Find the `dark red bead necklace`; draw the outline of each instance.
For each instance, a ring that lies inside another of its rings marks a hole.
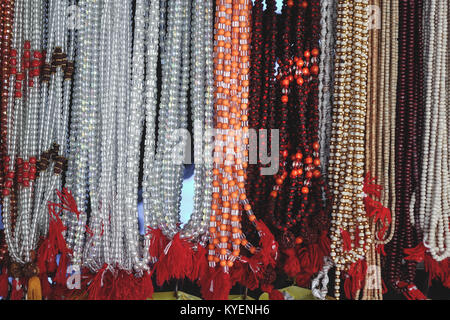
[[[413,227],[410,220],[409,208],[413,193],[418,191],[421,151],[423,108],[423,92],[422,85],[423,81],[422,32],[422,19],[417,18],[422,16],[423,0],[414,0],[410,1],[399,1],[399,48],[397,98],[396,139],[396,173],[395,177],[396,195],[396,214],[395,231],[392,241],[387,247],[387,281],[394,288],[399,290],[397,285],[400,280],[409,283],[414,282],[416,263],[404,259],[403,249],[415,247],[417,240]]]

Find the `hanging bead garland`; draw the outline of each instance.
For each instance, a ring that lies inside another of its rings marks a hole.
[[[335,297],[340,299],[340,279],[344,272],[348,272],[352,266],[363,263],[364,256],[372,239],[363,201],[364,165],[364,142],[367,90],[368,32],[368,13],[367,9],[368,1],[353,1],[342,0],[337,2],[337,32],[336,45],[333,117],[328,176],[329,184],[333,192],[331,239],[331,258],[336,266]]]
[[[0,199],[6,197],[11,194],[12,186],[12,182],[8,182],[14,175],[9,173],[10,167],[6,165],[11,159],[7,154],[8,150],[7,149],[8,127],[11,129],[11,124],[8,125],[8,121],[13,119],[10,113],[14,111],[8,108],[10,91],[14,91],[14,87],[11,88],[13,81],[10,81],[17,72],[17,68],[11,64],[11,59],[17,59],[17,50],[11,47],[13,37],[13,24],[17,31],[17,25],[14,21],[16,8],[15,1],[1,1],[0,6],[0,13],[1,17],[0,26],[0,46],[1,50],[0,57],[0,82],[1,80],[0,94],[0,159],[2,159],[3,166],[0,167],[0,188],[2,192]],[[7,246],[3,229],[0,235],[0,264],[5,260],[7,252]],[[15,224],[14,217],[12,223]]]
[[[421,166],[421,152],[423,108],[423,89],[421,82],[423,75],[423,62],[422,53],[419,49],[422,45],[422,13],[423,1],[418,0],[409,2],[399,1],[399,30],[398,39],[399,43],[398,68],[396,129],[395,137],[396,141],[395,168],[395,232],[392,241],[388,244],[386,252],[387,253],[386,278],[388,283],[399,292],[407,292],[402,283],[413,285],[415,274],[415,263],[408,260],[403,263],[404,254],[402,252],[404,248],[413,248],[416,244],[415,235],[410,216],[410,209],[417,197],[420,170]]]
[[[285,272],[288,276],[295,277],[299,286],[309,286],[311,277],[322,267],[324,255],[328,255],[327,224],[326,211],[323,200],[326,191],[321,175],[320,150],[319,140],[318,79],[319,69],[320,7],[318,1],[285,1],[282,10],[281,42],[277,43],[276,5],[274,1],[270,1],[265,12],[267,21],[263,27],[264,41],[260,44],[258,38],[258,24],[253,31],[257,37],[253,45],[256,51],[252,53],[254,63],[251,83],[253,87],[250,108],[254,128],[269,129],[280,129],[280,155],[274,159],[280,162],[280,169],[275,176],[263,176],[259,171],[261,163],[254,170],[249,172],[249,193],[254,204],[257,214],[263,216],[266,223],[273,228],[285,255],[283,266]],[[255,5],[256,20],[262,9],[262,2],[257,1]],[[270,145],[271,139],[260,133],[259,140]],[[313,261],[313,265],[305,266],[306,261]],[[270,196],[268,205],[266,196]],[[278,52],[283,54],[277,58]],[[259,64],[264,67],[260,69]]]
[[[217,36],[215,48],[216,109],[216,125],[219,134],[215,138],[213,195],[212,212],[210,220],[210,232],[209,265],[214,268],[218,261],[226,273],[240,254],[241,244],[254,254],[256,249],[245,239],[240,228],[241,213],[239,203],[243,203],[244,210],[248,213],[250,221],[255,221],[256,217],[252,213],[245,191],[244,177],[245,173],[244,168],[247,164],[248,152],[245,147],[248,142],[248,113],[249,61],[249,24],[250,4],[248,0],[239,1],[219,0],[216,12]]]

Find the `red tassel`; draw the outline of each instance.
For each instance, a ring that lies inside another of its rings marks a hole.
[[[425,258],[426,248],[423,243],[424,242],[420,242],[416,247],[412,248],[408,248],[404,249],[404,252],[407,256],[403,259],[419,262],[423,262]]]
[[[117,270],[115,275],[111,272],[105,272],[102,279],[103,285],[101,291],[102,300],[121,300],[126,299],[128,295],[125,291],[132,283],[127,283],[127,288],[123,287],[124,280],[122,280],[125,275],[123,274],[123,270]]]
[[[300,265],[300,271],[303,272],[314,273],[314,271],[312,271],[315,267],[313,262],[311,258],[311,253],[310,251],[312,247],[312,244],[311,246],[305,247],[299,250],[298,254],[298,258]]]
[[[346,297],[350,299],[353,299],[352,284],[352,282],[350,276],[346,275],[346,278],[344,282],[344,292]]]
[[[105,284],[105,290],[112,292],[107,299],[112,300],[140,300],[142,296],[142,292],[139,292],[140,288],[140,284],[141,278],[136,278],[133,274],[128,271],[124,270],[120,270],[117,272],[116,270],[117,275],[115,275],[111,272],[108,273],[104,280]]]
[[[49,232],[47,237],[41,244],[38,250],[38,260],[37,262],[41,275],[53,274],[56,270],[55,282],[62,286],[66,286],[67,256],[71,251],[67,246],[63,233],[66,229],[60,217],[64,209],[80,216],[72,195],[67,189],[63,189],[64,192],[56,191],[61,203],[49,203],[48,208],[50,217],[49,226]],[[61,255],[58,268],[56,264],[56,257],[59,252]],[[60,208],[59,212],[56,212],[55,208]]]
[[[386,294],[388,292],[388,288],[387,288],[386,284],[382,278],[382,294]]]
[[[323,231],[319,240],[319,249],[320,247],[322,257],[325,256],[329,255],[329,254],[331,250],[330,248],[331,242],[330,238],[328,236],[328,231]],[[321,260],[323,260],[322,258]]]
[[[3,268],[2,273],[0,276],[0,295],[3,299],[4,300],[7,298],[9,290],[9,285],[8,276],[6,268]]]
[[[59,217],[56,217],[56,220],[51,220],[50,224],[50,228],[54,228],[54,238],[52,239],[57,248],[58,248],[59,252],[63,253],[67,253],[70,251],[68,250],[66,242],[64,238],[63,233],[66,229],[61,220]]]
[[[67,211],[72,213],[76,215],[78,220],[79,218],[80,213],[78,210],[77,206],[76,201],[73,196],[72,193],[65,188],[63,188],[62,192],[58,190],[56,190],[58,198],[60,199],[61,203],[57,204],[58,203],[51,203],[51,205],[55,207],[60,208],[60,212],[63,211]]]
[[[307,251],[309,256],[310,266],[311,271],[312,269],[312,273],[316,273],[319,272],[323,264],[323,257],[320,253],[320,251],[317,244],[313,244],[308,247]],[[303,264],[301,262],[301,264],[303,268]]]
[[[167,238],[165,237],[160,229],[153,229],[149,227],[148,226],[148,230],[147,235],[151,236],[149,251],[150,256],[156,263],[156,261],[163,253],[163,251],[166,246],[168,242]]]
[[[239,282],[250,290],[254,290],[258,289],[261,278],[263,275],[263,273],[261,269],[257,272],[253,272],[248,265],[244,268],[244,272],[243,279],[246,279],[240,281],[232,282],[232,285],[237,282]]]
[[[356,294],[358,290],[362,289],[364,283],[365,277],[367,270],[367,263],[364,259],[360,259],[355,263],[352,264],[349,269],[347,274],[348,276],[345,281],[344,286],[344,290],[347,298],[352,299],[356,299]]]
[[[381,210],[383,209],[382,205],[379,201],[373,200],[370,196],[366,196],[363,200],[365,206],[365,210],[368,217],[373,217],[379,215]]]
[[[148,271],[143,275],[143,276],[141,279],[141,284],[143,295],[141,298],[141,300],[146,300],[153,297],[154,289],[152,279],[152,272]]]
[[[10,300],[23,300],[24,296],[24,293],[22,281],[15,279],[13,279],[12,284],[12,288]]]
[[[272,300],[285,300],[284,297],[284,296],[279,290],[273,289],[274,290],[270,291],[269,295],[269,299]]]
[[[244,286],[249,287],[247,286],[248,274],[248,267],[246,263],[239,261],[235,261],[233,268],[230,271],[230,280],[233,286],[235,283],[239,283]],[[200,277],[201,279],[201,274]]]
[[[285,300],[284,297],[284,296],[279,290],[275,289],[274,288],[272,284],[262,284],[261,286],[261,290],[268,293],[269,297],[269,300]]]
[[[367,172],[367,173],[364,179],[363,192],[367,194],[368,196],[372,196],[376,198],[380,198],[381,196],[381,191],[383,187],[374,183],[375,182],[377,178],[376,177],[372,177],[370,172]]]
[[[251,272],[255,274],[259,273],[262,271],[261,267],[262,267],[261,263],[259,261],[258,257],[255,255],[249,258],[244,256],[242,256],[241,259],[240,259],[242,263],[246,264],[247,267],[249,272]]]
[[[288,248],[290,249],[285,249],[284,252],[287,256],[283,268],[284,272],[290,277],[295,277],[301,270],[300,263],[296,256],[295,251],[293,248]]]
[[[397,283],[398,288],[400,288],[405,297],[409,300],[427,300],[426,296],[413,284],[406,283],[406,282],[401,281]]]
[[[386,256],[385,248],[384,244],[377,244],[376,247],[377,252],[382,255],[385,256]]]
[[[305,288],[309,288],[311,285],[312,278],[314,274],[312,273],[308,270],[302,270],[296,277],[295,281],[296,281],[297,286]]]
[[[102,286],[100,291],[100,295],[102,300],[121,300],[129,298],[129,293],[126,291],[135,283],[122,280],[127,277],[127,273],[122,270],[112,272],[105,271],[102,277]]]
[[[341,229],[340,228],[343,243],[343,247],[344,251],[350,251],[352,246],[351,244],[351,240],[349,232],[345,230]]]
[[[38,250],[37,255],[38,256],[37,263],[40,273],[52,274],[56,271],[57,267],[56,258],[57,252],[56,247],[50,244],[49,236],[42,242]],[[53,232],[53,228],[49,228],[49,234]]]
[[[201,289],[202,297],[206,300],[228,300],[230,291],[232,286],[230,276],[228,273],[223,272],[222,268],[210,268],[206,275],[201,282]]]
[[[67,276],[68,260],[68,256],[65,254],[61,254],[58,267],[54,281],[58,284],[61,285],[66,285],[67,283]]]
[[[440,280],[444,285],[444,286],[448,287],[448,282],[449,282],[448,278],[450,277],[450,272],[448,263],[448,259],[446,259],[440,262],[438,262],[432,258],[430,254],[425,254],[424,261],[423,259],[426,272],[429,274],[429,283],[431,286],[431,281],[437,279],[435,280]]]
[[[314,273],[320,269],[320,264],[318,258],[318,244],[314,244],[307,247],[300,249],[298,255],[298,260],[300,264],[300,272],[296,276],[295,280],[298,286],[308,288],[311,284],[311,279]]]
[[[179,233],[174,236],[172,241],[167,245],[155,266],[158,286],[163,285],[167,281],[173,278],[180,279],[184,279],[184,278],[192,275],[193,271],[193,251],[188,241],[180,238],[180,234]]]
[[[450,264],[447,258],[447,265],[445,274],[443,278],[441,278],[442,283],[446,288],[450,288]]]
[[[206,272],[208,268],[207,255],[207,249],[199,244],[193,258],[194,259],[193,268],[192,272],[189,278],[191,281],[195,281],[199,279]]]
[[[52,292],[52,288],[49,282],[48,277],[46,274],[42,274],[42,272],[39,276],[41,284],[42,296],[43,299],[49,299],[49,296],[50,298]]]
[[[260,262],[265,266],[270,265],[275,266],[277,258],[278,252],[278,244],[275,240],[273,235],[268,228],[261,220],[257,220],[256,224],[260,238],[260,242],[259,242],[261,250],[258,254],[260,258]]]
[[[383,239],[384,235],[388,229],[392,221],[392,217],[390,209],[385,207],[378,201],[373,200],[372,198],[380,198],[383,187],[374,183],[376,179],[371,177],[370,172],[368,172],[365,178],[363,189],[367,196],[363,199],[365,206],[366,213],[368,217],[374,217],[374,223],[381,222],[381,229],[377,233],[378,239]]]
[[[105,287],[104,277],[107,269],[107,264],[104,264],[103,266],[97,273],[90,284],[88,288],[88,296],[89,300],[104,300],[105,298],[104,292],[103,288]]]

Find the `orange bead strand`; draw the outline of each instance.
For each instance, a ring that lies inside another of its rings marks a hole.
[[[215,110],[216,134],[214,156],[212,212],[210,222],[210,244],[208,254],[209,267],[215,267],[217,263],[226,271],[234,265],[234,261],[239,258],[242,244],[250,251],[255,251],[242,233],[241,226],[241,217],[242,207],[255,220],[245,193],[245,180],[246,176],[244,167],[248,162],[248,104],[250,56],[250,20],[251,4],[250,0],[216,0],[216,11],[214,61],[215,73]]]

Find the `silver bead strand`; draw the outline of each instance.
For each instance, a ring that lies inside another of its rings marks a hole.
[[[166,141],[167,137],[165,132],[168,128],[168,114],[169,96],[172,94],[170,85],[171,84],[169,76],[176,73],[172,70],[170,61],[173,59],[172,52],[167,51],[172,48],[173,38],[173,23],[176,5],[175,0],[167,4],[167,15],[166,30],[162,29],[159,31],[164,34],[164,36],[160,35],[160,40],[164,37],[164,42],[160,44],[161,48],[162,79],[160,103],[158,118],[158,141],[156,148],[154,171],[153,178],[151,182],[152,195],[150,199],[152,204],[151,209],[155,217],[155,228],[161,228],[160,221],[166,219],[167,223],[170,218],[165,216],[163,210],[162,198],[163,196],[162,183],[168,183],[164,179],[162,168],[164,152],[164,143],[161,141]],[[171,82],[180,81],[176,79]],[[167,56],[167,60],[163,58]]]
[[[57,142],[60,134],[60,129],[62,125],[61,120],[63,93],[63,72],[60,66],[51,78],[48,94],[50,96],[49,103],[49,111],[48,118],[44,120],[42,125],[45,129],[42,152],[48,150],[53,142]],[[39,221],[42,236],[47,234],[49,217],[47,207],[48,201],[55,197],[55,189],[60,189],[58,183],[60,177],[53,172],[54,166],[52,163],[37,181],[37,189],[35,201],[35,216],[36,221],[33,225],[33,228],[38,227],[34,225]],[[53,33],[54,46],[47,46],[51,53],[56,48],[63,50],[64,44],[64,24],[63,20],[65,7],[62,1],[57,1],[54,6],[54,10],[51,14],[56,18],[52,19],[54,25],[50,29]],[[38,238],[36,234],[35,241],[37,242]]]
[[[41,85],[41,100],[40,102],[43,110],[40,114],[39,119],[37,149],[36,156],[40,156],[46,147],[46,143],[44,139],[44,134],[51,128],[53,121],[52,115],[54,115],[52,108],[54,104],[51,99],[54,95],[51,95],[50,83],[54,84],[55,78],[56,76],[52,73],[50,82],[43,82]],[[55,12],[58,6],[58,2],[55,0],[49,0],[48,23],[47,29],[48,33],[47,38],[47,49],[50,53],[46,55],[46,64],[51,62],[52,51],[54,47],[54,41],[56,22],[58,16]],[[46,180],[49,171],[45,171],[40,174],[35,183],[35,193],[34,206],[38,212],[35,219],[39,219],[40,215],[43,221],[43,216],[48,216],[46,210],[39,214],[39,209],[42,203],[44,180]],[[37,237],[33,241],[37,241]]]
[[[128,249],[131,253],[132,263],[136,270],[140,271],[144,270],[145,266],[139,259],[138,249],[139,231],[137,206],[139,165],[141,137],[143,127],[144,115],[143,103],[144,99],[144,82],[145,64],[144,57],[146,2],[145,0],[137,0],[134,17],[135,22],[134,33],[132,76],[130,113],[128,121],[128,142],[127,146],[126,179],[125,208],[125,215],[127,219],[127,229],[125,233],[125,237],[128,243]]]
[[[115,90],[111,90],[112,75],[114,74],[111,69],[112,61],[112,28],[112,13],[113,5],[112,0],[104,0],[102,8],[100,27],[100,52],[104,54],[99,55],[99,81],[100,99],[99,103],[100,121],[100,136],[98,142],[100,145],[100,150],[99,187],[101,191],[99,195],[99,217],[95,217],[96,223],[102,226],[102,231],[97,230],[86,245],[85,252],[85,262],[87,266],[93,270],[97,270],[104,263],[110,264],[111,260],[110,249],[111,245],[109,220],[112,197],[113,197],[111,185],[112,177],[112,163],[109,159],[112,152],[112,136],[111,132],[115,123],[115,113],[112,105],[115,94]]]
[[[144,242],[143,259],[146,264],[150,261],[151,257],[149,256],[150,238],[148,231],[148,227],[157,228],[156,217],[152,213],[151,201],[156,195],[153,188],[154,174],[153,169],[155,158],[156,146],[156,124],[157,92],[157,68],[160,20],[160,0],[150,0],[149,14],[148,17],[146,37],[146,78],[145,115],[146,128],[144,157],[143,164],[143,180],[142,185],[143,193],[144,219],[144,230],[145,238]]]
[[[184,133],[187,131],[187,94],[189,89],[190,69],[190,43],[191,37],[190,33],[191,5],[189,1],[183,1],[183,14],[181,22],[182,31],[181,56],[181,79],[179,95],[179,102],[178,106],[179,112],[178,126],[175,128],[176,132],[175,136],[180,139],[176,146],[171,152],[171,157],[175,156],[172,161],[170,167],[173,178],[173,183],[170,188],[171,194],[167,196],[173,200],[173,210],[167,213],[172,216],[173,223],[169,226],[174,227],[171,231],[170,237],[172,238],[176,233],[180,232],[180,213],[181,195],[184,172],[184,153],[186,149],[188,138]],[[185,235],[190,238],[190,234]]]
[[[74,176],[73,187],[74,196],[79,210],[81,213],[79,221],[75,215],[72,218],[74,228],[73,237],[73,248],[72,265],[81,266],[81,258],[84,233],[84,226],[86,217],[87,183],[88,157],[87,143],[88,131],[88,114],[90,73],[89,56],[89,50],[90,44],[89,39],[89,26],[92,21],[92,0],[79,0],[81,26],[78,31],[79,41],[77,59],[77,68],[79,75],[75,82],[75,95],[74,108],[78,108],[79,112],[78,120],[79,124],[76,128],[77,140],[74,147],[71,151],[74,158],[74,167],[73,172]]]
[[[92,19],[89,25],[90,45],[89,58],[90,72],[91,76],[90,81],[88,120],[88,132],[87,143],[89,152],[88,155],[88,191],[91,209],[89,223],[89,228],[92,233],[87,238],[84,244],[83,253],[83,265],[87,266],[94,271],[101,268],[101,264],[94,264],[98,254],[101,250],[99,247],[99,238],[102,231],[101,227],[99,191],[99,176],[100,150],[99,146],[100,124],[100,104],[101,100],[100,91],[101,87],[100,80],[101,68],[100,57],[100,49],[101,33],[100,29],[101,23],[101,10],[106,6],[100,1],[93,1],[91,10],[92,14]]]
[[[204,196],[204,176],[205,172],[204,168],[203,159],[204,143],[203,138],[204,134],[203,129],[205,122],[205,71],[206,67],[205,58],[205,15],[198,14],[198,12],[205,12],[205,1],[194,1],[192,13],[192,24],[191,49],[192,53],[191,60],[191,72],[192,82],[191,95],[192,115],[194,139],[194,160],[195,165],[194,174],[194,206],[193,211],[189,220],[182,230],[182,236],[188,238],[194,238],[198,237],[198,225],[200,224],[203,213],[204,202],[202,201]]]
[[[213,12],[214,4],[212,0],[207,0],[205,7],[205,37],[204,41],[205,53],[205,116],[204,145],[204,171],[205,177],[204,190],[202,219],[198,230],[199,234],[202,238],[207,239],[211,212],[211,206],[212,188],[213,176],[212,172],[213,168],[212,154],[214,146],[212,138],[214,126],[213,120],[214,102],[214,73],[213,52],[214,14]]]

